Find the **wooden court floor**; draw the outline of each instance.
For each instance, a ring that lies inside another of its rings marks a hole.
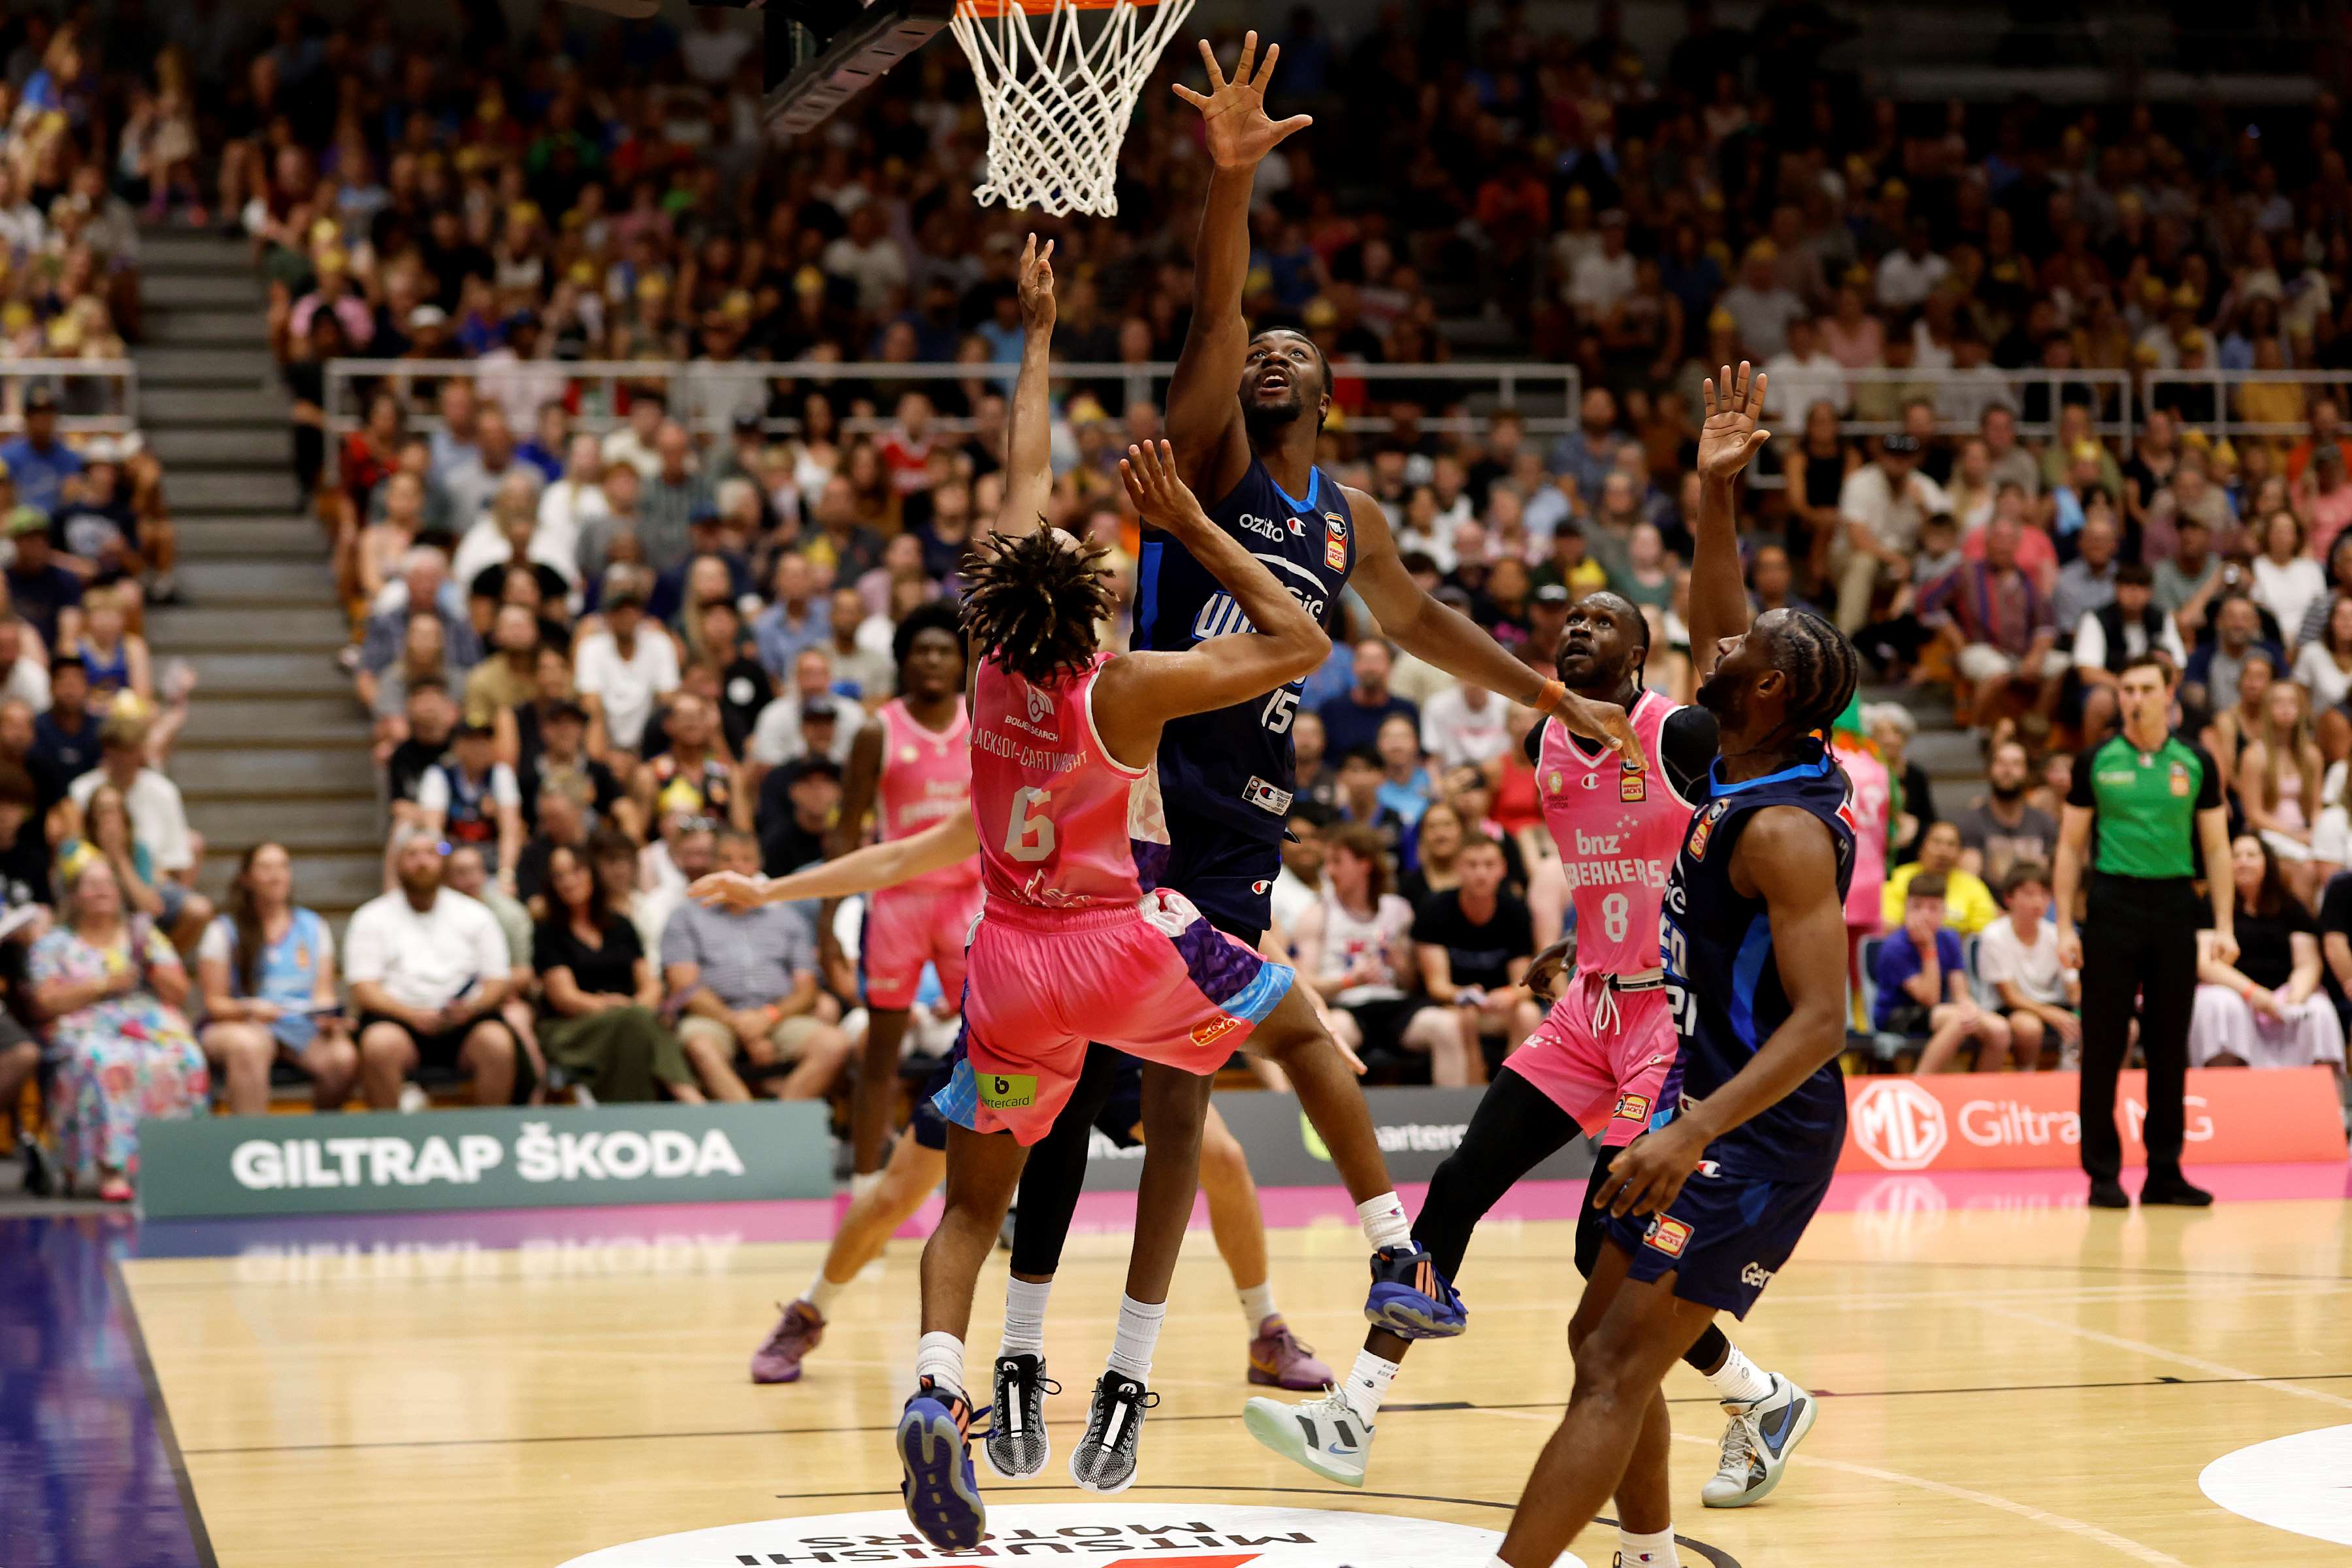
[[[549,1568],[620,1542],[769,1518],[895,1509],[897,1471],[888,1439],[915,1342],[915,1243],[903,1240],[846,1300],[799,1385],[756,1389],[744,1372],[751,1344],[814,1269],[820,1246],[740,1240],[720,1225],[701,1234],[630,1243],[133,1260],[123,1270],[212,1543],[224,1568],[312,1568],[319,1564]],[[1751,1355],[1825,1395],[1822,1416],[1777,1494],[1746,1511],[1699,1508],[1721,1421],[1696,1373],[1674,1373],[1677,1530],[1709,1549],[1684,1560],[1742,1564],[2352,1564],[2352,1550],[2226,1512],[2199,1489],[2206,1465],[2249,1444],[2352,1423],[2352,1228],[2342,1199],[2272,1201],[2113,1216],[2038,1197],[1947,1203],[1925,1182],[1895,1182],[1849,1212],[1824,1214],[1737,1338]],[[1501,1220],[1482,1230],[1463,1274],[1471,1334],[1414,1352],[1381,1419],[1366,1491],[1328,1487],[1254,1446],[1240,1425],[1245,1337],[1227,1278],[1204,1231],[1189,1239],[1152,1378],[1164,1401],[1147,1427],[1139,1487],[1119,1502],[1275,1505],[1399,1514],[1498,1529],[1570,1386],[1563,1331],[1575,1289],[1566,1221]],[[1055,1461],[1040,1483],[986,1485],[992,1504],[1085,1501],[1061,1468],[1109,1341],[1125,1254],[1123,1235],[1074,1238],[1049,1318]],[[1361,1247],[1351,1227],[1327,1223],[1272,1233],[1276,1286],[1296,1327],[1343,1371],[1360,1335]],[[975,1363],[995,1342],[1004,1257],[982,1277]],[[1579,1545],[1585,1563],[1607,1565],[1614,1531],[1594,1528]]]

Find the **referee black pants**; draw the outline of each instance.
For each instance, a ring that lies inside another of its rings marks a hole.
[[[2196,985],[2198,900],[2189,879],[2154,880],[2093,874],[2083,931],[2082,1011],[2083,1047],[2079,1089],[2083,1168],[2095,1180],[2115,1180],[2120,1172],[2123,1148],[2115,1116],[2117,1078],[2127,1054],[2136,1002],[2139,1003],[2140,1043],[2147,1068],[2147,1113],[2143,1134],[2151,1173],[2178,1170],[2183,1143],[2187,1042]]]

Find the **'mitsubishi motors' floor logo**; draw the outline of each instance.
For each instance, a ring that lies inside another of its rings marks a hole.
[[[666,1536],[599,1551],[564,1563],[562,1568],[821,1568],[835,1564],[923,1564],[993,1558],[1011,1563],[1088,1563],[1099,1568],[1378,1568],[1408,1563],[1416,1568],[1485,1568],[1502,1539],[1496,1531],[1404,1516],[1296,1509],[1173,1503],[1164,1506],[1071,1504],[991,1508],[987,1539],[978,1550],[943,1552],[923,1542],[899,1510],[767,1521]]]

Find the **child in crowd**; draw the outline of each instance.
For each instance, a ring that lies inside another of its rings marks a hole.
[[[1977,976],[1995,995],[2012,1033],[2014,1065],[2019,1071],[2036,1070],[2045,1041],[2054,1036],[2060,1049],[2060,1068],[2069,1071],[2078,1068],[2081,1044],[2079,973],[2061,964],[2056,923],[2047,918],[2051,899],[2049,869],[2039,862],[2022,861],[2011,868],[2000,889],[2006,916],[1985,928],[1977,952]]]
[[[1922,1075],[1946,1070],[1966,1040],[1978,1040],[1977,1069],[1997,1070],[2008,1057],[2013,1036],[2004,1017],[1979,1007],[1970,992],[1960,936],[1946,925],[1946,875],[1930,871],[1909,878],[1900,926],[1879,946],[1873,971],[1878,990],[1874,1025],[1879,1030],[1925,1041],[1915,1070]]]

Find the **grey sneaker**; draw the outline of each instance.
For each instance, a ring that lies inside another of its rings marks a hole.
[[[1813,1427],[1819,1405],[1807,1392],[1777,1373],[1771,1374],[1772,1391],[1762,1398],[1744,1404],[1724,1403],[1728,1422],[1722,1440],[1719,1469],[1702,1488],[1702,1503],[1708,1508],[1741,1508],[1760,1501],[1776,1487],[1795,1447]]]
[[[1051,1445],[1042,1406],[1046,1394],[1061,1393],[1060,1385],[1045,1376],[1045,1361],[1039,1356],[1025,1353],[1000,1356],[995,1360],[992,1411],[982,1453],[989,1468],[999,1478],[1010,1480],[1029,1479],[1041,1473],[1050,1459]]]
[[[1160,1402],[1141,1383],[1108,1370],[1097,1382],[1087,1431],[1073,1452],[1069,1468],[1074,1481],[1083,1489],[1104,1494],[1121,1492],[1134,1482],[1138,1467],[1138,1447],[1145,1413]]]

